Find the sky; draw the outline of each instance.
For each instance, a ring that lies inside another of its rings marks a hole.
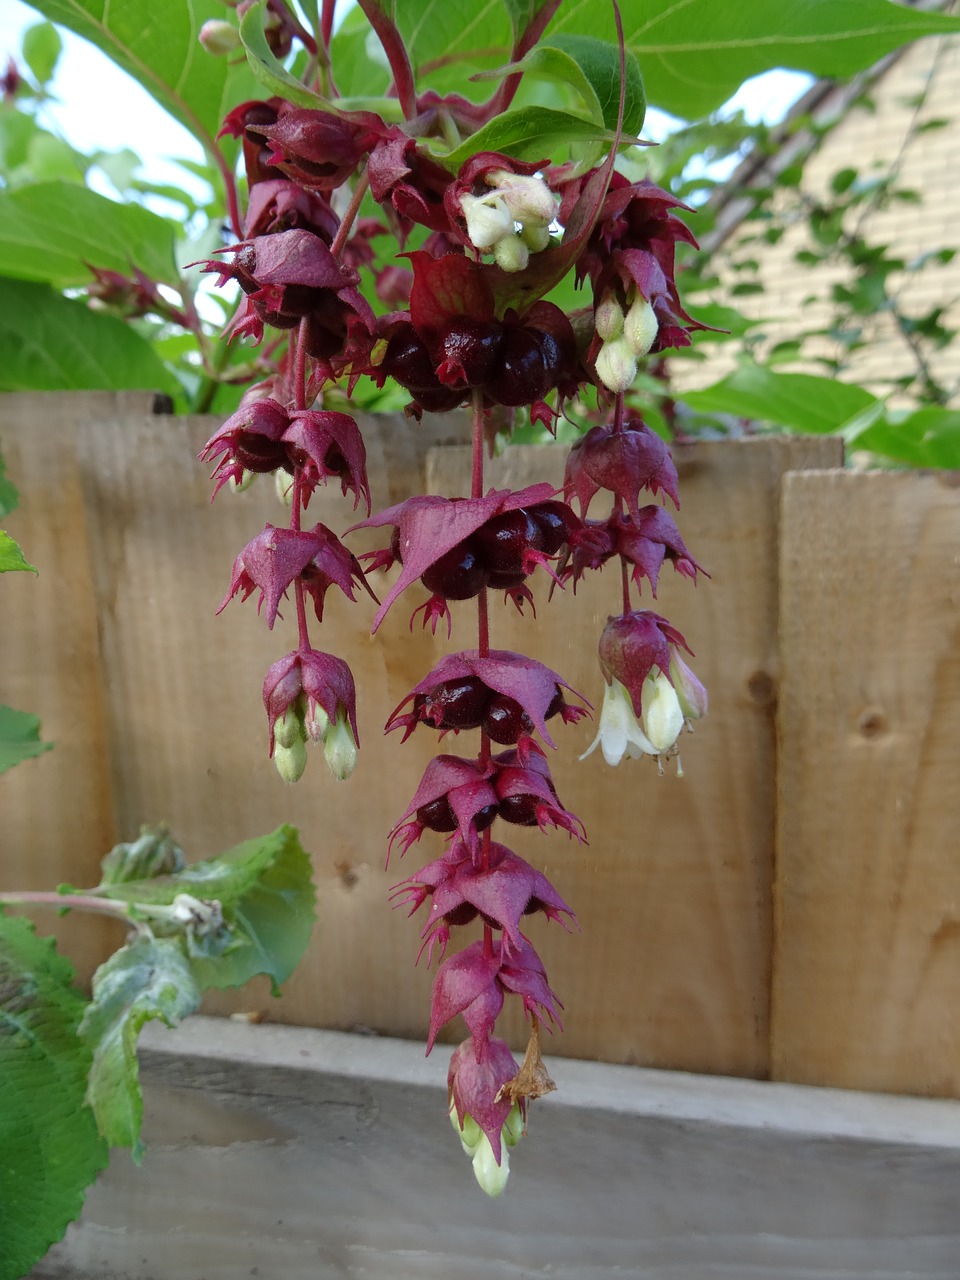
[[[44,105],[41,122],[83,153],[129,147],[139,155],[144,163],[140,176],[154,182],[187,183],[185,171],[171,161],[181,157],[200,162],[204,160],[198,143],[158,105],[141,87],[91,44],[62,29],[64,50],[51,88],[58,102]],[[810,77],[797,72],[774,71],[745,83],[730,105],[744,110],[750,119],[776,123],[810,83]],[[5,63],[7,54],[18,54],[24,29],[43,19],[39,13],[20,0],[0,0],[0,62]],[[643,134],[654,141],[670,128],[669,118],[651,110]]]

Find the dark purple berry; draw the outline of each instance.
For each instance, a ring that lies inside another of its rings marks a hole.
[[[443,918],[448,925],[458,927],[466,925],[475,919],[479,913],[471,903],[462,902],[446,912]]]
[[[499,802],[499,814],[504,820],[515,824],[527,826],[537,825],[536,807],[538,802],[536,797],[530,794],[522,794],[507,796]]]
[[[235,458],[246,470],[258,473],[270,472],[285,464],[287,458],[285,445],[278,441],[272,441],[266,436],[256,432],[245,431],[240,434],[235,452]]]
[[[545,713],[545,719],[550,719],[561,712],[566,703],[562,690],[558,684],[555,693]]]
[[[541,550],[544,538],[538,525],[526,510],[520,509],[502,513],[486,522],[472,537],[484,565],[490,573],[523,573],[523,556],[528,549]]]
[[[476,387],[484,384],[492,372],[503,338],[503,332],[500,324],[474,320],[468,317],[455,317],[442,340],[443,359],[437,370],[437,378],[443,385]]]
[[[482,724],[491,692],[478,677],[464,677],[442,683],[424,697],[427,718],[439,729],[467,730],[477,728]]]
[[[434,831],[441,832],[451,832],[457,829],[458,823],[447,796],[443,796],[418,808],[416,816],[421,825]]]
[[[505,332],[496,373],[486,385],[485,390],[490,399],[507,406],[518,406],[528,404],[541,398],[549,384],[545,372],[543,356],[540,343],[532,330],[525,328],[513,328]]]
[[[421,577],[422,583],[428,590],[449,600],[464,600],[476,596],[486,583],[487,575],[469,541],[457,545],[431,565]]]
[[[527,575],[521,570],[514,572],[492,572],[488,575],[487,584],[491,590],[513,590],[521,586],[525,583]]]
[[[540,530],[545,554],[549,556],[556,555],[576,528],[578,523],[576,516],[568,505],[559,501],[548,501],[529,508],[529,513]]]
[[[517,701],[505,695],[499,694],[492,698],[487,708],[483,726],[491,739],[500,745],[511,745],[516,743],[522,734],[532,734],[534,727],[533,723]]]
[[[395,562],[403,564],[400,543],[400,532],[398,526],[393,526],[391,535],[390,552]]]
[[[499,809],[497,803],[491,803],[481,808],[474,816],[472,822],[476,830],[480,832],[491,826],[498,815]]]
[[[390,339],[380,368],[406,389],[427,412],[445,412],[457,407],[463,399],[465,389],[453,390],[442,385],[437,378],[433,363],[425,346],[411,326],[407,325],[399,329]]]

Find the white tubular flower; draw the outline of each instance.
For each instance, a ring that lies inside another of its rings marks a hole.
[[[652,306],[644,297],[638,296],[626,315],[624,323],[624,336],[636,357],[642,357],[649,353],[657,336],[659,325]]]
[[[604,342],[596,358],[596,372],[600,380],[607,388],[615,393],[625,392],[632,385],[637,373],[637,357],[626,338],[622,337],[614,340]]]
[[[486,1134],[482,1134],[474,1155],[472,1163],[475,1176],[480,1187],[491,1198],[498,1198],[505,1190],[509,1176],[509,1157],[506,1145],[501,1148],[501,1162],[497,1164],[490,1142]]]
[[[489,251],[507,236],[513,236],[515,232],[513,216],[499,193],[493,191],[489,196],[476,197],[468,193],[461,196],[460,201],[467,227],[467,234],[474,247],[481,251]]]
[[[341,706],[335,724],[330,725],[324,741],[324,756],[332,774],[338,780],[346,780],[352,773],[357,761],[358,751],[351,727]]]
[[[599,745],[606,762],[612,766],[618,765],[624,757],[637,758],[645,754],[655,756],[659,751],[648,738],[635,714],[629,693],[619,681],[613,680],[605,689],[597,735],[587,750],[579,759],[586,759]]]
[[[668,752],[674,745],[684,725],[684,714],[676,690],[668,677],[658,670],[647,677],[641,689],[641,702],[642,710],[641,721],[643,730],[657,754]]]

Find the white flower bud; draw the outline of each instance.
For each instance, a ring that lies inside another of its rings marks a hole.
[[[495,261],[504,271],[512,273],[524,270],[528,264],[529,258],[529,249],[522,239],[516,235],[512,235],[499,241],[494,248]]]
[[[524,1123],[519,1104],[515,1103],[505,1121],[501,1133],[503,1143],[508,1147],[513,1148],[519,1143],[525,1132]]]
[[[559,207],[559,201],[542,177],[514,174],[502,169],[488,172],[484,179],[490,187],[495,187],[513,218],[522,224],[533,223],[548,226],[555,220]]]
[[[303,774],[307,761],[307,754],[306,747],[302,739],[298,739],[289,748],[275,743],[273,758],[275,766],[280,777],[286,782],[291,784],[297,782]]]
[[[485,197],[476,197],[468,193],[459,198],[466,222],[468,237],[476,249],[483,251],[490,250],[505,237],[514,235],[514,219],[503,200],[495,193]]]
[[[682,712],[686,720],[699,719],[708,713],[708,697],[707,690],[685,662],[674,652],[671,657],[670,666],[670,673]]]
[[[641,357],[648,354],[657,336],[659,324],[651,304],[645,299],[639,296],[628,311],[624,324],[624,336],[636,356]]]
[[[274,474],[274,486],[277,499],[282,505],[288,508],[292,508],[294,483],[293,477],[281,466]]]
[[[677,694],[669,678],[658,669],[656,675],[651,674],[644,682],[641,692],[641,720],[643,731],[658,754],[665,752],[673,747],[683,727],[684,717]]]
[[[475,1177],[482,1190],[492,1198],[498,1198],[506,1188],[509,1175],[509,1157],[505,1145],[501,1150],[501,1161],[498,1166],[488,1138],[483,1134],[473,1158],[473,1166]]]
[[[324,756],[332,774],[338,780],[345,780],[350,777],[355,767],[358,755],[358,751],[351,727],[347,720],[342,708],[339,708],[336,723],[328,728],[324,741]]]
[[[549,226],[537,223],[527,223],[522,226],[520,235],[524,243],[531,252],[540,252],[549,246],[551,237]]]
[[[612,294],[607,294],[596,308],[594,320],[597,334],[605,342],[611,341],[620,337],[624,329],[624,314],[620,305]]]
[[[632,384],[637,374],[637,358],[626,337],[604,342],[596,358],[596,372],[601,382],[610,390],[616,393],[625,392]]]
[[[231,477],[229,484],[230,489],[237,493],[247,490],[253,483],[256,478],[257,473],[249,470],[243,470],[239,478],[235,477]]]
[[[284,748],[291,748],[297,741],[303,742],[303,728],[301,720],[295,707],[289,705],[283,716],[276,721],[274,728],[274,743]]]
[[[451,1103],[449,1113],[452,1126],[459,1137],[465,1154],[472,1158],[476,1152],[484,1135],[478,1124],[468,1113],[464,1114],[462,1129],[459,1121],[455,1103]]]
[[[199,42],[208,53],[215,56],[226,56],[240,49],[241,45],[240,35],[238,29],[228,22],[223,20],[211,19],[203,24],[198,35]]]
[[[308,704],[304,719],[304,729],[312,741],[317,742],[324,741],[330,728],[330,720],[328,714],[319,703]]]

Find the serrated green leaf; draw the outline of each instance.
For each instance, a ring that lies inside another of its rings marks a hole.
[[[146,389],[176,394],[177,382],[149,344],[132,327],[113,315],[92,310],[80,301],[65,298],[45,284],[0,278],[0,346],[5,354],[0,364],[0,391],[106,389]]]
[[[276,987],[290,976],[309,940],[314,914],[315,892],[311,877],[311,864],[294,828],[285,825],[270,835],[248,841],[215,858],[190,864],[177,874],[101,886],[98,892],[107,897],[153,905],[170,905],[179,894],[188,894],[203,901],[219,901],[227,925],[239,945],[227,954],[209,960],[199,953],[192,962],[196,980],[204,987],[224,987],[242,984],[256,974],[268,974]]]
[[[170,222],[139,206],[118,203],[85,188],[59,181],[39,183],[10,192],[0,192],[0,274],[19,279],[51,282],[59,287],[90,283],[92,267],[109,269],[129,275],[134,265],[158,282],[178,283],[174,257],[174,228]]]
[[[52,940],[38,938],[28,920],[0,914],[0,1122],[0,1280],[16,1280],[25,1275],[81,1212],[86,1188],[106,1164],[108,1152],[84,1099],[90,1055],[76,1034],[85,1003],[72,988],[73,966],[57,954]]]
[[[36,567],[26,561],[17,542],[4,531],[0,530],[0,573],[15,571],[29,571],[37,574]]]
[[[51,749],[53,744],[49,742],[41,742],[39,738],[40,724],[39,718],[28,713],[19,711],[5,705],[0,705],[0,774],[28,759],[36,757]]]
[[[569,113],[538,106],[529,106],[495,117],[453,151],[435,158],[446,167],[456,172],[470,156],[482,151],[502,152],[514,158],[531,160],[548,159],[556,148],[579,142],[612,142],[615,136],[610,130]]]
[[[92,999],[80,1022],[79,1035],[92,1056],[86,1099],[94,1114],[101,1133],[110,1146],[130,1146],[138,1164],[143,1150],[140,1138],[142,1105],[136,1048],[138,1034],[147,1021],[159,1019],[171,1028],[199,1006],[200,996],[179,938],[140,938],[116,951],[94,974]]]
[[[214,139],[227,112],[240,102],[258,96],[256,84],[244,62],[207,55],[198,42],[198,33],[205,20],[224,18],[223,0],[124,0],[110,5],[102,0],[29,0],[30,5],[49,19],[91,41],[135,79],[212,153],[217,148]]]
[[[269,47],[264,30],[264,12],[267,0],[257,0],[240,20],[240,36],[247,54],[250,70],[259,82],[271,95],[280,96],[299,105],[319,109],[330,109],[325,99],[309,90],[305,85],[288,72]]]
[[[44,86],[52,79],[62,50],[62,41],[55,27],[50,22],[43,22],[29,27],[24,33],[22,39],[22,53],[25,61],[40,85]]]
[[[772,0],[648,0],[621,6],[626,46],[639,58],[649,103],[683,119],[699,119],[720,107],[747,78],[779,66],[806,71],[822,77],[842,78],[867,68],[894,49],[925,35],[960,31],[960,18],[880,0],[792,0],[788,5]],[[615,39],[609,0],[566,0],[546,31],[547,41],[560,31]]]
[[[718,383],[698,391],[687,392],[677,397],[697,411],[727,413],[759,422],[771,423],[804,433],[823,434],[839,430],[865,412],[870,412],[881,403],[863,388],[816,375],[777,373],[758,365],[748,364],[739,368]]]

